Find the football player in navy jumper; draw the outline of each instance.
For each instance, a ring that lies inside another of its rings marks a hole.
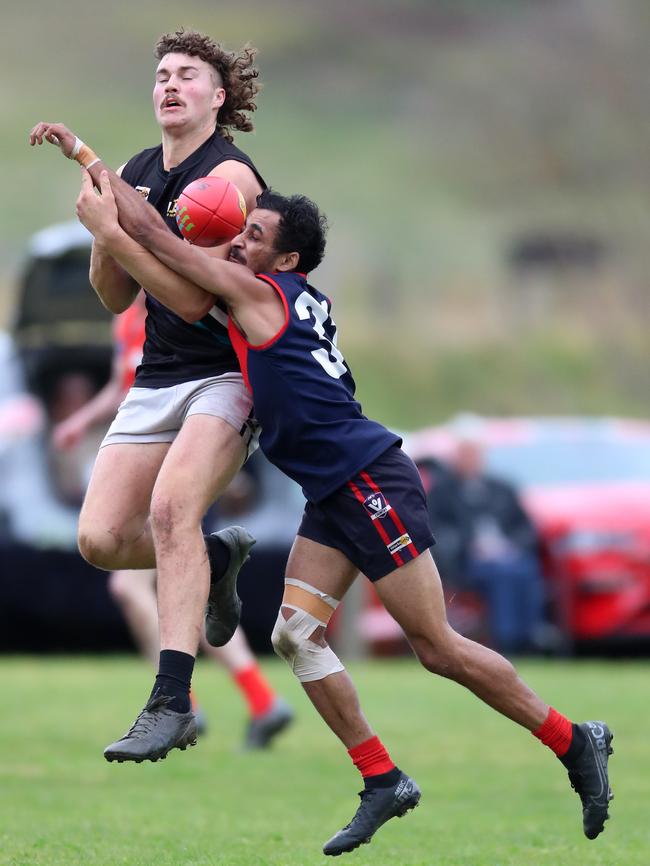
[[[575,724],[544,702],[521,680],[509,660],[455,632],[447,621],[440,579],[428,548],[432,543],[424,494],[417,470],[401,450],[399,437],[363,415],[354,395],[354,382],[339,347],[329,300],[309,283],[306,275],[321,262],[325,245],[325,224],[315,205],[303,196],[284,197],[269,191],[262,193],[241,234],[233,240],[228,261],[218,261],[201,250],[170,237],[159,220],[152,218],[98,162],[89,170],[102,195],[93,193],[91,178],[85,171],[76,212],[87,227],[138,280],[153,265],[152,257],[227,303],[231,330],[263,429],[261,446],[272,461],[302,485],[308,504],[287,564],[285,592],[272,638],[277,653],[287,660],[323,719],[340,739],[365,780],[360,804],[352,820],[324,845],[324,854],[339,855],[367,842],[384,822],[415,807],[421,795],[416,782],[397,767],[362,713],[352,681],[325,639],[325,629],[334,610],[360,572],[373,581],[380,599],[405,632],[425,669],[459,682],[499,712],[531,731],[561,759],[582,802],[583,830],[590,839],[602,832],[611,796],[607,772],[612,735],[603,721]],[[118,222],[116,198],[121,220],[129,209],[129,237]]]
[[[93,243],[90,280],[106,308],[118,314],[132,304],[142,284],[147,296],[146,340],[136,378],[101,446],[79,519],[79,548],[86,559],[107,571],[157,568],[158,623],[148,622],[149,629],[159,629],[160,651],[158,675],[144,715],[128,735],[105,749],[107,760],[135,760],[164,758],[171,744],[183,746],[193,742],[197,726],[190,708],[190,682],[208,598],[210,614],[205,623],[208,642],[223,647],[233,635],[239,620],[239,602],[234,585],[239,567],[246,559],[253,538],[239,526],[223,529],[204,541],[200,523],[206,511],[238,471],[254,444],[255,428],[250,418],[252,403],[227,334],[227,314],[208,293],[193,292],[185,280],[164,269],[149,272],[140,284],[127,273],[100,242]],[[216,174],[237,184],[251,210],[264,182],[250,158],[233,144],[231,131],[250,132],[258,85],[253,48],[231,53],[207,36],[189,30],[163,35],[158,41],[153,103],[163,142],[134,156],[119,170],[123,179],[157,209],[171,234],[179,234],[174,215],[176,198],[191,180]],[[77,140],[59,124],[40,123],[32,131],[31,143],[55,142],[68,157]],[[290,722],[291,710],[276,700],[260,723],[275,729]],[[79,142],[77,160],[93,160]],[[227,246],[210,250],[210,254],[225,257]],[[211,587],[208,557],[214,576],[223,578]],[[184,715],[183,732],[178,733],[178,711]],[[227,652],[243,661],[234,644]]]

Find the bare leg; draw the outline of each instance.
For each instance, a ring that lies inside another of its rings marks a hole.
[[[293,720],[293,711],[287,702],[277,694],[266,678],[249,646],[242,628],[238,627],[230,641],[220,648],[212,647],[204,637],[201,642],[201,648],[214,660],[226,668],[246,705],[249,717],[244,736],[243,749],[261,749],[269,747],[273,741]]]
[[[589,722],[577,727],[558,714],[551,720],[550,707],[523,682],[509,661],[492,651],[457,634],[448,624],[439,576],[428,551],[377,581],[375,587],[386,608],[403,628],[423,666],[430,671],[460,683],[497,711],[533,732],[559,756],[566,755],[572,783],[582,800],[583,830],[588,839],[596,838],[602,831],[608,816],[608,803],[611,798],[607,774],[607,760],[611,750],[611,732],[603,722]],[[392,764],[384,748],[375,738],[355,739],[372,733],[364,719],[352,684],[340,674],[331,674],[314,683],[304,683],[305,690],[327,724],[348,747],[350,755],[366,780],[375,779],[374,783],[365,789],[361,804],[352,821],[325,843],[324,854],[336,855],[352,850],[368,840],[388,816],[400,815],[417,804],[420,794],[415,782],[402,772],[393,789],[395,767],[387,772],[381,768]],[[322,546],[298,537],[290,562],[294,568],[287,573],[334,598],[341,599],[351,580],[344,566],[345,558]],[[319,630],[315,629],[308,639],[316,643],[320,640]],[[375,784],[383,772],[388,787]],[[379,768],[375,769],[375,748],[379,753]],[[282,647],[278,636],[275,643],[278,652]],[[576,739],[575,730],[581,731],[580,740]]]
[[[325,722],[346,747],[349,750],[374,736],[374,732],[368,723],[361,709],[355,687],[346,670],[333,674],[321,680],[302,684],[303,688],[314,706]]]
[[[421,662],[428,670],[459,682],[495,709],[530,730],[536,730],[547,717],[549,708],[519,677],[511,663],[495,652],[456,633],[447,622],[440,579],[430,554],[426,552],[416,559],[376,582],[375,587],[387,609],[403,628]],[[294,544],[287,568],[287,577],[301,580],[336,598],[341,598],[357,574],[350,562],[338,551],[299,537]],[[336,734],[349,747],[359,742],[358,737],[370,730],[359,707],[354,688],[348,676],[343,672],[303,686],[321,715]],[[312,639],[319,640],[319,634],[313,634]]]
[[[209,590],[209,564],[201,526],[202,519],[209,506],[228,485],[243,463],[245,450],[239,433],[223,420],[212,416],[196,414],[187,419],[165,458],[153,491],[151,503],[151,518],[156,554],[158,577],[157,591],[161,649],[171,649],[195,655],[203,632],[203,618]]]
[[[144,570],[125,570],[112,572],[109,579],[109,591],[124,615],[133,638],[141,652],[155,667],[158,663],[159,649],[159,634],[156,595],[156,571]],[[199,647],[205,654],[224,667],[231,675],[254,664],[256,660],[246,640],[243,630],[239,626],[230,642],[224,646],[218,648],[212,647],[202,636]]]
[[[200,649],[208,656],[220,664],[233,676],[237,673],[256,664],[256,660],[249,646],[242,628],[238,627],[230,641],[222,647],[212,647],[203,636],[200,641]]]
[[[247,733],[249,740],[252,735],[250,729],[254,719],[262,718],[257,723],[257,736],[270,742],[275,734],[275,726],[279,730],[291,721],[291,710],[282,702],[280,706],[274,691],[264,676],[249,646],[242,628],[238,627],[229,643],[219,648],[212,647],[203,636],[199,647],[215,662],[225,668],[247,705],[250,717]],[[156,570],[126,570],[111,573],[109,580],[109,591],[120,607],[129,627],[133,639],[146,659],[157,669],[159,658],[159,634],[156,595]],[[277,725],[278,713],[282,714],[282,726]],[[193,701],[194,712],[198,713],[198,705]],[[275,716],[268,715],[275,710]]]
[[[155,570],[124,570],[111,573],[109,580],[109,589],[112,596],[119,605],[126,620],[133,638],[142,654],[156,667],[158,663],[159,648],[158,619],[155,588]]]
[[[347,748],[348,753],[364,780],[361,802],[351,821],[324,844],[323,851],[326,855],[336,855],[353,850],[370,839],[387,820],[404,814],[416,806],[421,796],[417,783],[395,765],[382,742],[373,732],[361,710],[355,688],[350,678],[326,644],[323,624],[328,622],[328,610],[342,597],[357,576],[357,570],[341,552],[298,536],[289,559],[284,598],[274,636],[274,647],[292,666],[302,683],[304,689],[325,722]]]
[[[356,689],[347,671],[340,671],[315,681],[302,683],[303,689],[325,722],[349,750],[373,736],[373,732],[361,710]],[[287,578],[300,580],[337,599],[341,599],[358,574],[357,570],[342,553],[332,548],[326,547],[308,539],[297,537],[289,557],[286,573]],[[323,646],[325,641],[320,628],[310,638]]]
[[[549,707],[521,680],[512,664],[497,653],[456,633],[447,622],[440,578],[429,551],[376,582],[375,587],[380,598],[388,611],[402,627],[420,661],[429,671],[454,680],[469,689],[478,697],[499,712],[531,731],[539,728],[548,715]]]
[[[152,536],[148,518],[152,491],[160,468],[170,447],[168,443],[143,443],[139,444],[113,444],[105,446],[99,450],[79,520],[79,548],[83,556],[95,566],[109,570],[148,569],[156,567]]]

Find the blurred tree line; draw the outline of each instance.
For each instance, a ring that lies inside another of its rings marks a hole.
[[[72,217],[78,177],[54,152],[31,152],[26,143],[28,129],[39,119],[64,120],[115,166],[158,139],[150,104],[154,64],[151,47],[159,34],[182,25],[205,30],[234,48],[248,39],[260,48],[259,64],[266,87],[259,98],[255,136],[238,138],[278,190],[306,192],[320,203],[331,219],[329,256],[313,280],[334,297],[343,348],[355,370],[367,411],[403,428],[443,418],[453,411],[647,413],[649,229],[648,202],[650,5],[644,0],[335,0],[325,4],[287,0],[216,6],[206,0],[190,0],[180,9],[169,1],[103,4],[67,0],[60,6],[2,1],[1,52],[12,83],[5,93],[3,132],[2,292],[1,321],[9,322],[14,282],[29,233],[51,222]]]

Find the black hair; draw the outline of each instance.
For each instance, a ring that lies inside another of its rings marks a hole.
[[[300,195],[284,196],[268,188],[257,197],[257,207],[278,213],[280,217],[274,245],[275,251],[279,253],[299,252],[299,261],[295,270],[308,273],[315,269],[323,259],[326,244],[327,222],[325,215],[321,214],[316,204],[306,196]]]

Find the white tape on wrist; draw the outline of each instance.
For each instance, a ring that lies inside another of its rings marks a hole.
[[[83,141],[77,137],[75,139],[75,143],[69,158],[74,160],[77,156],[84,145]]]

